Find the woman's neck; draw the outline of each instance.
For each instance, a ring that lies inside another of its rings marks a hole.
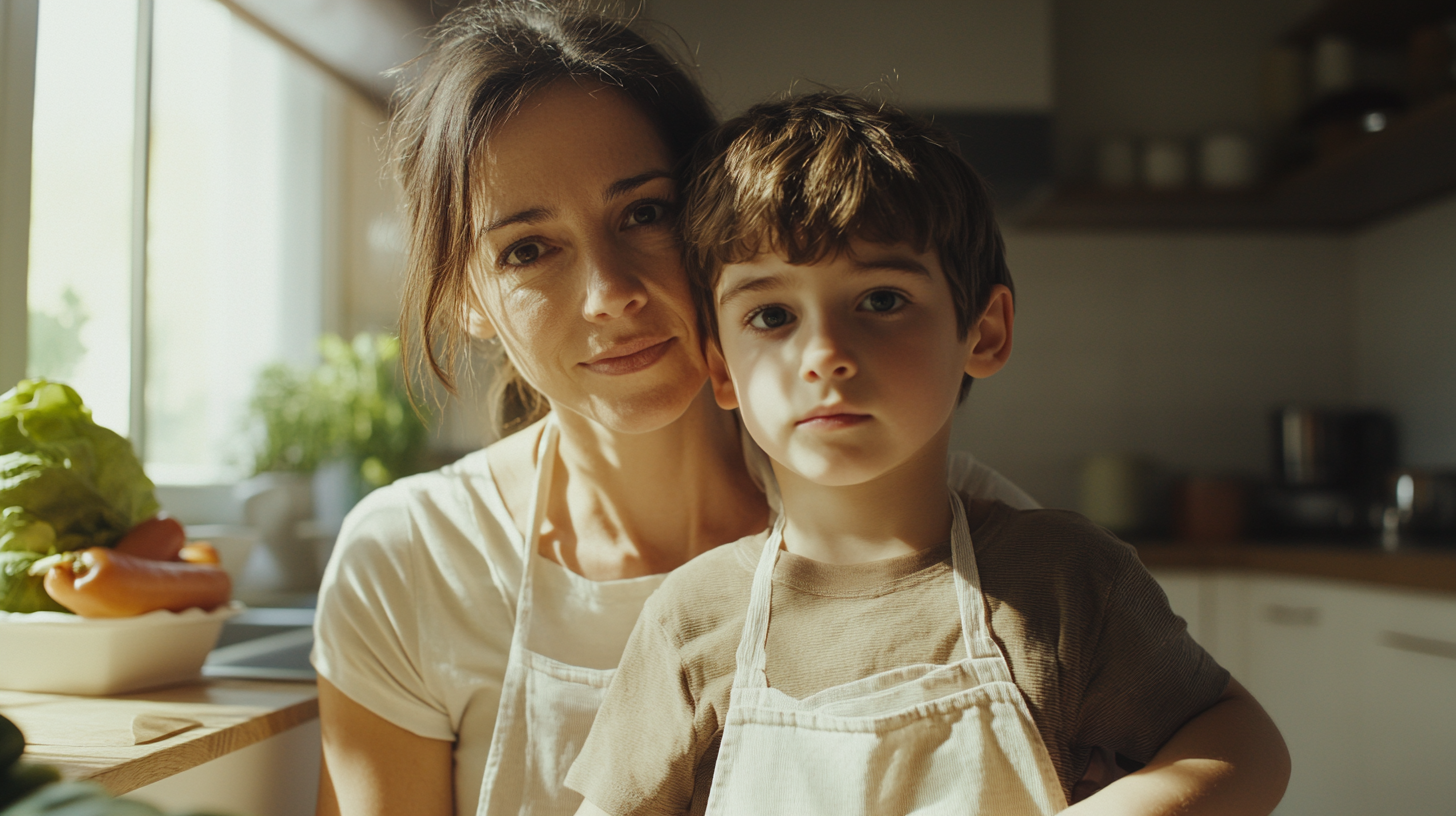
[[[616,432],[569,410],[556,412],[561,433],[546,524],[542,532],[542,553],[594,581],[668,572],[698,554],[763,529],[769,519],[765,498],[747,473],[735,416],[716,407],[706,387],[678,420],[652,432],[629,434]]]
[[[790,552],[818,561],[843,564],[858,563],[911,554],[948,540],[953,517],[947,494],[948,443],[950,423],[915,455],[883,475],[864,483],[847,486],[827,486],[814,483],[774,463],[785,514],[785,546]]]

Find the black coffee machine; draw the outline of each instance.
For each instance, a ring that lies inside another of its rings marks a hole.
[[[1271,534],[1293,537],[1319,537],[1375,541],[1387,500],[1389,473],[1400,464],[1394,418],[1384,411],[1360,409],[1326,409],[1284,405],[1271,413],[1273,484],[1265,491],[1262,514]]]

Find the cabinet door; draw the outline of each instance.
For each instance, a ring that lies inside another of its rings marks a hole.
[[[1399,814],[1403,816],[1451,816],[1456,813],[1456,600],[1429,595],[1379,591],[1371,608],[1371,626],[1359,651],[1369,690],[1360,703],[1363,713],[1360,745],[1367,778],[1365,812]]]
[[[1363,751],[1359,749],[1360,724],[1357,707],[1363,700],[1358,662],[1351,656],[1347,638],[1361,627],[1360,593],[1319,582],[1250,576],[1247,585],[1246,675],[1241,679],[1278,725],[1288,746],[1292,762],[1291,779],[1284,799],[1275,812],[1279,816],[1366,816],[1361,794]]]

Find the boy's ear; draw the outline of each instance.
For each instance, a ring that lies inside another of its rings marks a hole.
[[[717,342],[710,341],[706,345],[706,359],[715,400],[719,407],[728,411],[739,407],[735,388],[720,349]]]
[[[968,352],[964,372],[974,378],[988,377],[1001,369],[1007,361],[1011,352],[1014,317],[1014,305],[1012,293],[1006,285],[995,285],[984,310],[969,331],[970,346]]]

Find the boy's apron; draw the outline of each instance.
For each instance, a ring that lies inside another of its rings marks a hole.
[[[583,798],[564,786],[565,777],[583,745],[615,669],[598,669],[569,665],[537,651],[561,635],[538,623],[533,630],[534,582],[540,534],[551,492],[552,466],[555,460],[559,430],[554,417],[547,419],[538,448],[537,478],[530,512],[531,524],[522,550],[523,572],[516,607],[514,627],[497,718],[485,767],[477,816],[573,816]]]
[[[968,657],[952,665],[916,665],[888,671],[827,689],[799,701],[767,685],[765,664],[774,568],[783,534],[783,517],[776,522],[757,567],[737,660],[728,713],[706,810],[708,816],[761,816],[772,813],[887,816],[912,813],[1009,815],[1050,814],[1067,807],[1059,779],[1024,699],[1013,682],[1007,662],[991,638],[965,512],[959,497],[953,494],[952,567]]]

